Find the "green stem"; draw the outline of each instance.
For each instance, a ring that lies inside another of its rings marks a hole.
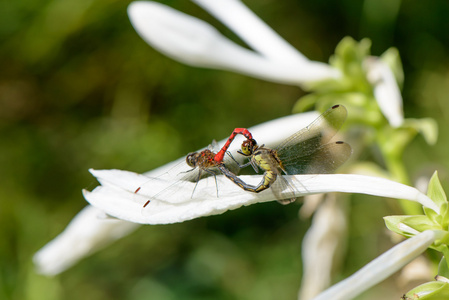
[[[381,151],[383,155],[386,166],[387,169],[393,179],[403,184],[410,185],[410,180],[407,173],[401,158],[403,151],[398,151],[398,149],[393,150],[385,146],[381,143],[379,143]],[[417,203],[404,200],[399,200],[400,205],[406,215],[422,215],[423,211],[421,205]]]

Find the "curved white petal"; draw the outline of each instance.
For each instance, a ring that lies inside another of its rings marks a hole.
[[[121,220],[109,218],[100,210],[92,206],[88,206],[79,212],[62,233],[35,254],[33,260],[39,273],[46,275],[55,275],[67,269],[87,255],[95,251],[128,234],[138,227],[138,224],[128,222]]]
[[[396,80],[392,71],[389,66],[380,59],[375,57],[370,57],[365,62],[365,66],[367,70],[367,78],[374,88],[374,95],[382,112],[389,122],[392,127],[397,127],[401,126],[404,120],[403,111],[403,100]]]
[[[131,2],[128,8],[128,13],[133,26],[139,34],[147,43],[168,56],[174,59],[193,66],[223,69],[241,73],[265,80],[294,85],[299,85],[309,82],[339,77],[340,73],[326,64],[312,61],[306,61],[299,63],[295,61],[277,61],[268,59],[255,52],[239,46],[222,35],[208,23],[178,11],[159,3],[144,1]]]
[[[419,231],[405,224],[401,223],[398,224],[398,229],[402,231],[407,234],[414,235],[420,234],[419,233]]]
[[[347,300],[352,299],[396,272],[423,252],[437,239],[437,234],[432,231],[425,231],[397,245],[380,256],[352,275],[344,280],[333,286],[316,297],[312,300],[323,300],[327,299],[340,300]]]
[[[181,222],[204,216],[220,214],[226,211],[253,204],[276,200],[270,189],[259,193],[245,192],[223,176],[217,176],[219,191],[219,195],[217,199],[214,178],[206,178],[201,180],[196,188],[194,197],[191,196],[195,183],[185,182],[182,189],[172,181],[159,179],[152,180],[145,176],[132,172],[117,170],[91,170],[92,174],[101,182],[102,186],[95,188],[92,192],[84,191],[85,198],[92,205],[115,217],[132,222],[147,224],[165,224]],[[334,192],[359,193],[410,200],[418,202],[425,206],[438,211],[438,207],[425,195],[414,188],[382,178],[358,175],[338,174],[328,175],[306,175],[284,176],[296,187],[295,196],[299,197],[312,194]],[[254,176],[239,176],[244,181],[254,185],[262,179],[261,175]],[[168,198],[159,199],[158,194],[163,190],[172,195]],[[133,192],[140,186],[144,186],[137,194]],[[143,207],[147,200],[151,200],[150,204],[144,208]],[[290,190],[285,190],[286,198]]]
[[[192,0],[208,11],[225,24],[245,41],[250,47],[269,59],[273,60],[293,63],[299,66],[310,61],[304,55],[283,39],[271,28],[249,9],[245,6],[243,2],[238,0]]]

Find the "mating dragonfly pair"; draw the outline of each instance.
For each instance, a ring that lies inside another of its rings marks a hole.
[[[249,131],[244,128],[236,128],[220,151],[216,153],[209,149],[188,154],[186,161],[193,171],[198,168],[197,185],[204,171],[214,176],[216,181],[217,169],[230,180],[246,191],[258,193],[271,187],[274,195],[279,202],[283,204],[291,203],[296,199],[294,188],[283,175],[308,174],[326,174],[331,173],[345,162],[352,153],[351,147],[343,141],[329,142],[345,122],[347,114],[346,108],[341,105],[335,105],[322,114],[308,126],[297,132],[285,140],[274,149],[268,148],[263,145],[259,146]],[[249,184],[240,179],[223,161],[226,153],[242,168],[251,165],[257,173],[259,169],[264,171],[263,178],[257,186]],[[237,134],[243,135],[245,138],[238,153],[250,159],[247,163],[240,165],[227,150]],[[145,203],[144,207],[148,205],[150,200]],[[140,188],[135,191],[137,193]]]

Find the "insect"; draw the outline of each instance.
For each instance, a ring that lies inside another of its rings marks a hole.
[[[294,189],[290,183],[282,176],[282,172],[287,175],[302,174],[326,174],[331,173],[340,166],[348,159],[352,152],[351,147],[346,143],[341,141],[329,142],[345,121],[347,114],[346,108],[341,105],[335,105],[322,114],[308,126],[302,129],[283,141],[280,145],[273,149],[268,148],[263,145],[259,146],[255,139],[247,139],[243,142],[239,153],[249,158],[249,162],[239,167],[252,166],[257,173],[259,168],[263,170],[264,174],[261,182],[257,185],[251,185],[246,183],[227,169],[220,169],[224,175],[244,190],[257,193],[272,187],[272,191],[280,203],[287,204],[296,200]],[[287,190],[287,199],[281,196],[282,190]]]
[[[188,166],[193,167],[188,172],[192,171],[198,168],[198,178],[197,176],[195,187],[193,193],[201,177],[203,171],[208,173],[214,177],[217,189],[217,198],[218,196],[218,187],[216,179],[216,173],[211,169],[215,168],[219,168],[221,170],[226,170],[229,174],[230,177],[235,176],[223,163],[224,155],[237,134],[241,134],[247,138],[247,140],[252,140],[252,134],[245,128],[235,128],[225,144],[219,152],[215,153],[209,149],[204,150],[200,152],[193,152],[188,154],[186,158],[186,162]]]
[[[228,178],[236,175],[228,169],[223,162],[224,156],[235,137],[239,134],[243,135],[247,139],[252,139],[252,134],[245,128],[235,128],[223,147],[216,153],[209,149],[206,149],[200,152],[195,152],[189,153],[186,157],[186,164],[193,169],[181,173],[191,173],[192,174],[184,174],[181,179],[176,182],[171,186],[179,184],[183,181],[196,182],[192,192],[192,198],[198,183],[204,174],[205,173],[214,176],[217,192],[217,198],[218,196],[218,187],[216,177],[217,174],[214,169],[224,170],[229,173]],[[163,198],[164,190],[156,194],[153,198]],[[152,200],[148,200],[142,207],[146,207]],[[142,187],[138,187],[134,193],[138,193]],[[196,174],[191,172],[197,170]],[[179,174],[175,174],[176,177]]]

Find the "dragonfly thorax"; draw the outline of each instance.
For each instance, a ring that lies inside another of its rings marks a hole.
[[[207,168],[216,166],[217,164],[214,159],[215,155],[211,150],[205,149],[207,150],[205,150],[201,152],[193,152],[188,154],[186,158],[186,164],[193,168],[199,167],[204,169]]]
[[[277,151],[272,149],[266,148],[262,146],[261,146],[252,154],[252,158],[251,159],[253,164],[257,165],[257,166],[265,171],[274,172],[276,172],[278,168],[282,168],[282,163],[278,157],[277,155]]]

